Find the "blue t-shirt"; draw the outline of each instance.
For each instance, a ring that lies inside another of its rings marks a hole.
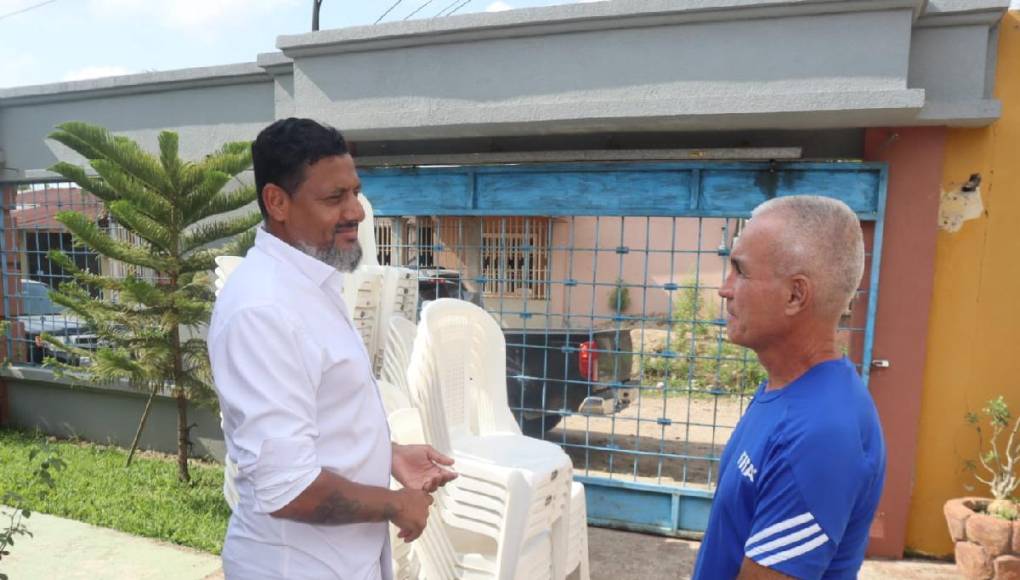
[[[734,431],[721,458],[718,484],[707,528],[694,571],[695,580],[723,580],[735,578],[745,557],[783,574],[799,579],[834,578],[855,578],[863,560],[871,524],[882,492],[885,469],[885,447],[877,412],[868,391],[848,359],[822,362],[782,389],[767,392],[763,383]]]

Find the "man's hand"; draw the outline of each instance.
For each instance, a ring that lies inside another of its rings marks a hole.
[[[398,537],[407,542],[412,542],[420,536],[425,528],[429,513],[429,506],[433,503],[433,499],[429,493],[419,490],[405,488],[395,492],[398,499],[396,512],[388,515],[391,522],[399,528]]]
[[[392,474],[405,488],[413,490],[421,490],[430,493],[457,477],[456,473],[444,467],[453,465],[454,461],[450,458],[438,452],[429,445],[403,445],[393,444]]]

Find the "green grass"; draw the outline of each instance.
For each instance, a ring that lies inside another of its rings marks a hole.
[[[28,509],[147,537],[155,538],[217,554],[221,551],[230,512],[222,496],[223,470],[216,464],[194,461],[190,463],[191,484],[178,483],[176,462],[171,457],[147,453],[141,457],[137,456],[130,467],[124,467],[126,451],[119,448],[50,439],[49,448],[66,463],[66,468],[54,473],[54,486],[49,490],[32,476],[40,460],[31,461],[29,454],[47,438],[41,435],[9,430],[0,430],[0,494],[10,491],[22,496]],[[29,519],[24,522],[31,529],[33,521]]]

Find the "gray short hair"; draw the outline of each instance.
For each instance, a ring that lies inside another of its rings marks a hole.
[[[776,246],[777,273],[785,276],[803,272],[816,284],[818,305],[822,312],[837,315],[845,311],[857,290],[864,272],[865,254],[862,230],[856,214],[844,202],[831,198],[809,195],[799,195],[774,198],[759,205],[752,211],[752,218],[764,214],[778,213],[785,219]]]

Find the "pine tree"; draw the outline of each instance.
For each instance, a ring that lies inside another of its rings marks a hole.
[[[121,277],[80,269],[64,252],[52,251],[49,257],[72,277],[51,293],[52,299],[85,320],[96,334],[98,345],[95,351],[84,350],[45,336],[54,347],[88,359],[91,363],[73,368],[51,359],[48,364],[91,380],[126,380],[150,393],[135,440],[136,445],[156,393],[170,391],[177,404],[178,475],[182,481],[190,481],[188,403],[214,400],[207,351],[199,329],[208,323],[214,297],[208,278],[216,256],[226,254],[242,255],[254,238],[255,226],[262,220],[259,212],[236,212],[256,199],[254,186],[227,187],[251,165],[250,143],[230,143],[198,162],[185,162],[180,159],[178,134],[167,131],[159,134],[159,156],[148,153],[129,138],[113,135],[103,128],[78,122],[61,124],[50,137],[85,157],[96,176],[80,166],[61,161],[51,169],[101,199],[111,226],[103,229],[94,219],[74,211],[59,212],[55,218],[69,230],[77,246],[85,246],[105,258],[125,264],[128,275]],[[118,228],[128,235],[116,235]]]

